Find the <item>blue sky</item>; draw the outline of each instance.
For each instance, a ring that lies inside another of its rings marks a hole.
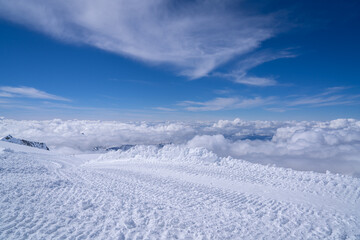
[[[189,1],[141,0],[70,1],[20,0],[16,1],[0,0],[0,115],[8,118],[23,119],[74,119],[135,120],[207,120],[241,118],[247,120],[325,120],[339,118],[360,118],[360,3],[356,1],[304,1],[230,1]]]

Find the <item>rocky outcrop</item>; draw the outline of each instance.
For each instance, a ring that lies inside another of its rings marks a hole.
[[[14,138],[13,136],[9,135],[1,139],[3,141],[9,142],[17,144],[24,145],[31,147],[47,150],[49,150],[49,149],[45,143],[30,141],[22,139]]]

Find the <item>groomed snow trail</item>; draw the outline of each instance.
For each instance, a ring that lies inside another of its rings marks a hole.
[[[29,152],[27,147],[14,147],[15,150],[0,149],[0,239],[360,239],[360,180],[349,176],[294,171],[289,169],[264,166],[234,159],[221,159],[202,149],[190,149],[183,147],[168,146],[163,149],[145,148],[139,147],[123,153],[119,152],[100,155],[91,155],[63,156],[37,151]]]

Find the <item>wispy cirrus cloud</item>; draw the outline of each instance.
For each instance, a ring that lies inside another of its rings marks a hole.
[[[349,88],[350,87],[332,87],[326,89],[322,92],[318,94],[310,96],[301,96],[289,98],[286,103],[286,105],[291,107],[300,106],[318,107],[325,106],[348,105],[360,104],[360,95],[340,93]]]
[[[180,74],[194,79],[205,76],[218,66],[237,56],[241,56],[258,48],[261,42],[274,36],[277,30],[275,26],[278,26],[275,14],[257,14],[246,12],[245,8],[235,8],[231,7],[233,0],[224,1],[210,0],[188,1],[180,4],[176,1],[156,0],[110,0],[96,1],[74,0],[70,1],[26,0],[9,1],[5,0],[0,0],[0,17],[25,25],[64,41],[85,44],[118,54],[154,64],[168,64],[177,68]],[[256,78],[251,79],[239,76],[236,81],[248,84],[271,85],[274,81]]]
[[[161,107],[155,107],[152,109],[156,110],[168,112],[172,112],[177,110],[173,108]]]
[[[301,97],[293,100],[287,103],[288,106],[293,106],[308,105],[312,106],[327,105],[338,105],[340,100],[344,98],[345,97],[341,95],[327,96],[326,97],[317,95],[315,96],[311,96]],[[341,100],[340,103],[342,102]]]
[[[72,100],[66,98],[51,94],[31,87],[16,87],[4,86],[0,86],[0,97],[13,98],[24,98],[45,99],[49,100],[66,101],[70,101]]]
[[[212,75],[219,77],[226,78],[236,83],[254,86],[264,87],[267,86],[273,86],[278,84],[276,80],[271,77],[261,77],[249,75],[248,72],[249,70],[266,62],[268,62],[283,58],[289,58],[296,57],[296,55],[290,51],[284,50],[285,51],[280,51],[276,53],[268,51],[264,51],[255,53],[247,56],[238,63],[234,70],[230,72],[226,73],[215,73]]]
[[[352,87],[338,86],[336,87],[330,87],[326,89],[325,90],[322,94],[321,92],[321,95],[327,95],[335,93],[346,90],[347,89],[351,88]]]
[[[185,110],[192,111],[214,111],[232,109],[250,108],[252,107],[263,106],[271,103],[273,99],[272,97],[268,98],[263,98],[259,97],[249,98],[227,97],[229,98],[216,98],[212,100],[202,102],[190,101],[184,101],[178,104],[181,106],[185,106]]]
[[[340,94],[340,92],[350,88],[348,87],[332,87],[326,89],[319,93],[314,95],[278,96],[269,96],[263,97],[259,96],[255,97],[244,97],[240,98],[235,96],[223,97],[219,97],[205,101],[183,101],[178,103],[177,106],[184,110],[193,112],[210,111],[214,111],[249,108],[262,108],[268,111],[275,112],[284,112],[301,108],[334,106],[337,105],[360,105],[360,95],[356,95],[347,93]],[[161,110],[161,107],[156,108]],[[227,92],[224,92],[225,95]]]

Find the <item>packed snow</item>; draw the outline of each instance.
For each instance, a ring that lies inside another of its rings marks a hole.
[[[341,174],[307,172],[256,164],[230,157],[221,157],[205,148],[182,145],[168,144],[160,148],[154,145],[138,145],[125,150],[76,154],[66,154],[0,141],[0,239],[360,239],[360,179]]]

